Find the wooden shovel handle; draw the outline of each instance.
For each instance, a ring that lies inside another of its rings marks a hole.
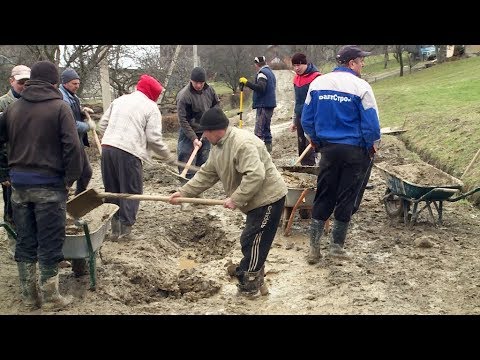
[[[100,155],[102,154],[102,149],[100,141],[96,132],[96,130],[92,129],[93,137]],[[90,113],[89,115],[88,111],[84,111],[85,114],[88,120],[91,120]]]
[[[150,195],[136,194],[116,193],[104,192],[102,193],[98,193],[97,196],[103,198],[120,198],[136,200],[148,200],[169,202],[170,196]],[[176,200],[180,203],[192,203],[208,205],[223,205],[225,201],[214,199],[195,198],[181,197],[177,197]]]
[[[298,165],[305,156],[309,151],[312,147],[311,143],[309,143],[307,147],[304,150],[297,160],[294,164],[294,166]]]
[[[200,147],[199,146],[195,146],[190,157],[185,166],[181,174],[180,175],[181,177],[185,177],[186,173],[187,175],[188,170],[192,163]]]

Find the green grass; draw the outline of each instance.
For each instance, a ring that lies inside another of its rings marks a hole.
[[[393,53],[389,53],[389,58],[387,62],[387,66],[388,67],[384,68],[384,55],[379,55],[369,56],[365,58],[365,65],[362,71],[362,75],[370,76],[374,76],[375,74],[379,74],[386,71],[399,69],[399,62],[394,58]],[[403,64],[408,66],[408,53],[404,52],[402,55],[403,59]]]
[[[226,83],[218,82],[213,82],[208,84],[211,86],[212,86],[215,91],[219,96],[227,94],[232,94],[232,89],[231,89],[224,84]]]
[[[395,76],[372,84],[379,110],[380,122],[382,127],[402,126],[404,122],[408,131],[402,135],[402,139],[412,148],[421,154],[423,158],[456,177],[460,177],[480,147],[480,74],[478,70],[480,66],[480,56],[440,64],[401,77]],[[467,186],[480,186],[480,159],[463,179]]]

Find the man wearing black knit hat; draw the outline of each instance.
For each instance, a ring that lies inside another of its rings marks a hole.
[[[203,135],[212,145],[211,153],[206,162],[194,176],[174,194],[170,198],[170,203],[176,204],[175,198],[180,196],[195,197],[212,186],[220,180],[227,195],[224,201],[224,207],[233,210],[237,208],[246,214],[246,224],[240,238],[243,257],[238,265],[230,267],[229,274],[238,278],[238,289],[240,294],[255,295],[260,291],[264,296],[268,292],[264,284],[264,265],[277,230],[284,205],[287,188],[281,175],[275,166],[269,153],[261,140],[256,136],[247,130],[229,126],[229,120],[220,108],[213,108],[206,111],[200,120],[199,129],[203,131]]]
[[[192,164],[199,167],[206,161],[209,155],[210,147],[210,143],[206,140],[202,138],[202,132],[199,128],[199,121],[205,111],[213,107],[219,107],[219,99],[214,89],[206,83],[207,79],[205,68],[196,67],[191,71],[190,81],[184,88],[180,90],[177,96],[177,113],[180,126],[177,149],[177,157],[180,162],[186,163],[190,157],[194,149],[198,149],[195,159]],[[191,178],[193,173],[187,172],[186,177]],[[183,168],[179,168],[179,173],[183,172]]]
[[[32,65],[30,79],[26,83],[21,98],[9,106],[0,119],[0,144],[8,143],[9,151],[9,173],[12,189],[12,199],[13,216],[17,229],[17,240],[15,258],[17,263],[23,304],[30,310],[40,307],[40,301],[37,290],[36,262],[39,262],[42,308],[51,310],[65,307],[73,301],[72,296],[62,297],[59,292],[58,263],[64,259],[62,250],[65,239],[66,203],[68,193],[67,189],[79,178],[82,167],[80,142],[75,127],[72,113],[58,89],[59,74],[55,65],[48,61],[41,61]]]

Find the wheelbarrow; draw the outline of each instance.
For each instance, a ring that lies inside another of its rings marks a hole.
[[[75,219],[75,226],[81,228],[80,234],[67,234],[63,247],[63,252],[64,258],[69,260],[80,259],[88,259],[89,266],[90,286],[91,291],[96,289],[96,256],[105,238],[108,229],[108,225],[113,216],[119,209],[118,205],[109,203],[104,203],[95,211],[101,216],[91,223],[92,229],[89,229],[88,220],[80,218],[81,219]]]
[[[403,223],[411,228],[416,222],[421,212],[426,209],[435,226],[442,225],[443,217],[443,201],[455,202],[475,193],[480,191],[480,186],[474,189],[465,193],[459,193],[464,185],[462,181],[426,163],[422,163],[411,165],[413,170],[427,170],[431,178],[435,179],[436,183],[428,184],[419,184],[411,181],[398,170],[402,165],[394,166],[383,163],[373,164],[380,170],[386,182],[387,188],[383,197],[383,201],[387,215],[391,218],[399,217],[403,217]],[[432,207],[436,210],[437,216],[435,218]],[[419,205],[424,202],[423,206]]]

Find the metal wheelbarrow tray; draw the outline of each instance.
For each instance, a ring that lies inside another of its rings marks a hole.
[[[474,189],[466,193],[453,197],[453,195],[460,192],[463,186],[463,182],[456,178],[427,163],[423,163],[400,165],[391,165],[387,163],[375,163],[375,167],[381,171],[385,179],[387,187],[383,200],[387,214],[392,218],[403,215],[404,224],[411,226],[416,222],[421,211],[427,209],[435,225],[441,225],[442,221],[443,201],[455,202],[464,198],[480,190],[480,188]],[[428,178],[429,184],[424,184],[425,180],[415,181],[415,176],[419,174],[428,174]],[[438,215],[437,220],[433,214],[432,204]],[[425,201],[424,206],[419,209],[418,204]],[[411,173],[404,173],[407,166]]]
[[[105,238],[111,218],[120,209],[116,204],[105,203],[81,219],[76,220],[75,225],[80,228],[78,234],[67,234],[63,247],[64,259],[89,259],[90,285],[91,290],[95,290],[96,284],[96,256]],[[91,217],[100,217],[91,222],[88,218],[91,213]],[[89,227],[88,222],[90,221],[93,231]]]

